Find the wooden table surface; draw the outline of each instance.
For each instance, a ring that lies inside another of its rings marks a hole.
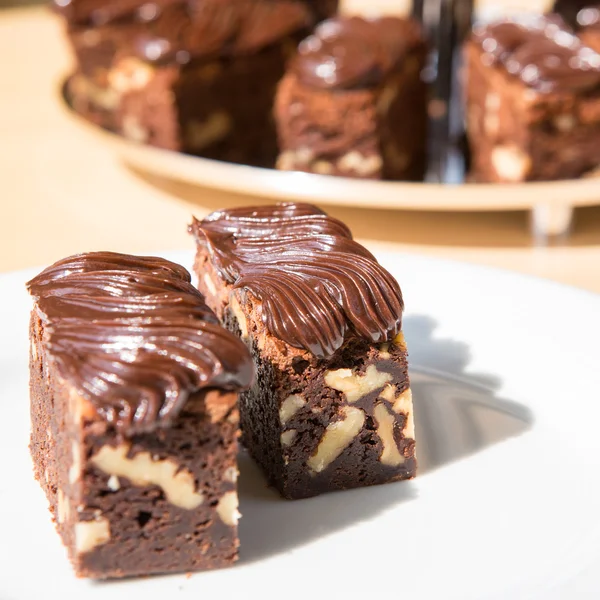
[[[74,252],[103,249],[136,253],[150,253],[164,250],[193,248],[186,229],[192,213],[199,217],[216,208],[260,201],[260,199],[178,184],[156,177],[143,176],[130,170],[106,147],[95,141],[63,113],[58,101],[58,90],[63,76],[69,72],[71,61],[58,20],[42,7],[0,10],[0,251],[0,271],[43,265]],[[573,232],[568,241],[546,248],[533,247],[529,233],[527,212],[483,213],[436,213],[405,211],[384,211],[350,208],[333,208],[328,211],[349,224],[356,236],[374,249],[380,247],[461,260],[524,272],[600,292],[600,207],[577,209]]]

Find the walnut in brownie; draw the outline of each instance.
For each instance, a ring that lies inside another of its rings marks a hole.
[[[253,366],[245,344],[221,327],[182,267],[164,260],[107,253],[92,253],[66,258],[43,271],[27,285],[36,302],[31,315],[30,385],[32,430],[31,447],[36,478],[44,489],[55,521],[78,577],[108,578],[216,568],[231,564],[237,558],[237,523],[236,458],[238,427],[237,392],[251,384]]]
[[[237,332],[250,347],[258,377],[254,386],[240,397],[240,413],[243,443],[281,494],[288,498],[302,498],[334,490],[378,484],[414,477],[416,469],[413,409],[407,369],[407,353],[401,329],[403,302],[398,284],[364,247],[353,240],[348,227],[312,206],[299,204],[280,205],[220,211],[192,224],[191,230],[197,241],[196,269],[200,287],[209,304],[230,330]]]
[[[301,42],[296,56],[279,86],[274,109],[281,152],[276,166],[281,169],[364,178],[379,178],[419,180],[424,176],[426,144],[426,86],[421,76],[426,57],[426,44],[419,24],[414,20],[392,17],[366,19],[358,17],[337,17],[320,24],[312,35]]]
[[[315,18],[312,10],[303,0],[205,0],[201,2],[170,2],[152,14],[140,18],[140,12],[146,5],[127,17],[99,27],[72,30],[70,34],[81,67],[69,83],[71,102],[85,116],[138,142],[221,160],[265,166],[273,166],[277,153],[275,129],[271,113],[277,83],[283,73],[285,63]]]
[[[600,55],[582,43],[557,16],[526,16],[519,18],[499,21],[475,27],[466,47],[467,73],[467,103],[468,133],[472,159],[472,176],[476,181],[499,182],[514,182],[574,178],[596,168],[600,162]]]

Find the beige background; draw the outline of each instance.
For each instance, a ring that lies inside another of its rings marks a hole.
[[[0,208],[0,271],[44,265],[73,252],[102,249],[141,253],[193,247],[185,229],[193,213],[198,216],[220,207],[261,200],[194,188],[135,173],[122,165],[110,150],[94,140],[63,113],[58,102],[58,87],[70,67],[70,58],[57,21],[45,8],[8,9],[0,12]],[[329,209],[331,213],[347,222],[360,239],[372,247],[385,247],[512,269],[549,278],[600,292],[600,206],[577,210],[573,234],[568,242],[548,248],[532,248],[526,212],[479,214],[374,211],[352,208]]]

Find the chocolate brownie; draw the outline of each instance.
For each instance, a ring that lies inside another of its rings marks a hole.
[[[278,88],[274,111],[281,151],[277,163],[279,169],[354,177],[419,180],[424,176],[426,147],[426,86],[421,75],[426,60],[427,50],[420,25],[415,20],[393,17],[366,19],[359,17],[339,17],[320,23],[312,35],[300,43],[298,50]]]
[[[55,263],[27,284],[35,302],[31,316],[30,337],[31,448],[35,475],[47,495],[53,517],[78,577],[106,578],[207,569],[229,565],[237,559],[237,524],[236,458],[238,427],[237,392],[251,384],[254,369],[244,343],[220,326],[182,267],[161,259],[106,253],[77,255]]]
[[[146,22],[135,17],[90,29],[73,29],[69,32],[80,67],[69,83],[69,94],[73,106],[86,117],[135,141],[216,159],[262,166],[273,166],[277,155],[276,134],[271,112],[276,86],[284,70],[284,66],[299,40],[313,22],[313,11],[303,0],[206,0],[202,2],[170,2]]]
[[[524,16],[474,27],[472,36],[466,45],[468,134],[472,158],[472,176],[476,181],[497,182],[514,182],[576,178],[597,167],[600,162],[600,55],[582,43],[557,16]]]
[[[190,229],[197,242],[196,270],[200,288],[208,303],[229,329],[238,333],[251,349],[257,375],[255,386],[240,396],[240,416],[243,442],[273,484],[285,498],[303,498],[334,490],[385,483],[414,477],[416,470],[413,409],[407,369],[407,352],[401,329],[403,302],[398,284],[364,247],[353,240],[347,226],[312,206],[300,204],[279,205],[219,211],[193,223]]]

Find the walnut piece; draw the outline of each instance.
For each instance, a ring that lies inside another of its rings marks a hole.
[[[237,480],[239,473],[238,469],[234,466],[229,466],[225,471],[223,477],[224,480],[228,482],[235,483]]]
[[[130,444],[122,444],[115,447],[107,445],[103,446],[91,459],[92,463],[105,473],[112,476],[125,477],[130,480],[133,485],[142,486],[157,485],[163,490],[168,501],[172,504],[185,509],[193,510],[203,503],[204,496],[195,490],[195,483],[193,475],[186,469],[180,469],[179,465],[171,459],[153,460],[149,452],[141,452],[130,458],[126,457],[130,449]]]
[[[294,150],[287,150],[280,153],[276,163],[276,168],[280,170],[294,170],[300,167],[307,167],[312,161],[314,157],[314,152],[310,148],[304,147],[300,147]]]
[[[75,546],[77,554],[82,554],[88,552],[101,545],[107,542],[111,539],[110,526],[109,521],[105,518],[98,517],[93,521],[83,521],[75,524]]]
[[[57,521],[59,524],[67,521],[69,517],[70,513],[70,504],[68,499],[65,495],[62,489],[59,488],[57,492]]]
[[[80,423],[83,419],[92,419],[96,416],[96,412],[90,401],[81,396],[72,388],[69,393],[69,411],[73,420],[76,424]]]
[[[217,505],[216,511],[222,521],[229,526],[235,526],[241,516],[241,515],[238,509],[238,497],[236,491],[231,491],[224,494],[220,499]]]
[[[360,176],[366,176],[378,172],[382,167],[382,158],[377,153],[369,156],[365,156],[354,150],[352,150],[337,160],[337,167],[342,170],[354,172]]]
[[[330,175],[334,172],[334,168],[332,163],[328,161],[324,160],[317,160],[312,164],[311,168],[314,173],[319,174],[326,175]]]
[[[378,371],[375,365],[369,365],[365,371],[364,375],[356,374],[350,369],[345,368],[326,372],[324,378],[326,385],[345,394],[346,400],[350,403],[354,403],[369,393],[374,391],[382,387],[393,379],[392,374]]]
[[[111,475],[108,480],[107,482],[107,486],[111,491],[115,492],[119,490],[120,489],[120,485],[119,478],[115,475]]]
[[[383,403],[378,403],[375,407],[374,412],[374,416],[377,423],[377,432],[383,444],[383,449],[379,460],[383,464],[389,466],[398,466],[406,461],[400,453],[394,438],[394,431],[395,417],[391,414]]]
[[[103,87],[96,84],[90,79],[82,75],[74,75],[69,84],[70,91],[75,95],[86,99],[94,104],[98,107],[108,111],[117,111],[121,98],[121,94],[110,87]]]
[[[391,354],[389,352],[389,343],[385,343],[380,345],[379,350],[379,358],[386,360],[391,358]]]
[[[306,404],[306,401],[302,395],[292,394],[283,401],[279,410],[279,414],[281,425],[285,426],[288,421]]]
[[[574,129],[577,123],[576,118],[571,114],[563,114],[555,117],[554,124],[557,130],[564,133],[568,133]]]
[[[531,157],[518,147],[513,145],[502,145],[494,148],[491,155],[491,162],[499,178],[507,182],[517,182],[525,180],[532,167]]]
[[[143,127],[137,116],[133,115],[124,115],[121,126],[122,132],[125,137],[137,143],[144,143],[148,141],[149,137],[149,133],[147,129]]]
[[[308,459],[307,464],[311,471],[316,474],[321,472],[333,462],[354,439],[358,436],[365,422],[365,415],[363,411],[355,407],[345,406],[341,411],[344,417],[342,420],[333,422],[328,425],[315,453]]]
[[[407,347],[405,338],[404,334],[401,330],[395,337],[393,341],[393,344],[400,347],[402,350],[406,351]]]
[[[81,451],[77,442],[72,441],[72,463],[69,469],[69,479],[70,483],[75,483],[79,478],[81,474],[82,467],[81,460]]]
[[[111,89],[121,94],[140,90],[146,87],[153,77],[154,73],[153,68],[146,63],[131,56],[120,61],[116,67],[108,71],[108,82]]]
[[[406,418],[406,422],[403,431],[404,437],[408,438],[415,439],[415,432],[414,415],[412,399],[412,392],[410,388],[408,388],[396,396],[396,390],[392,385],[388,385],[382,391],[379,396],[381,398],[391,403],[393,411],[398,414],[404,414]]]
[[[192,120],[188,123],[185,134],[187,146],[195,150],[200,150],[208,146],[225,138],[231,132],[233,125],[231,117],[223,110],[212,112],[204,121]]]
[[[295,439],[297,434],[297,430],[293,429],[282,432],[280,437],[281,445],[285,447],[289,446],[293,443]]]

